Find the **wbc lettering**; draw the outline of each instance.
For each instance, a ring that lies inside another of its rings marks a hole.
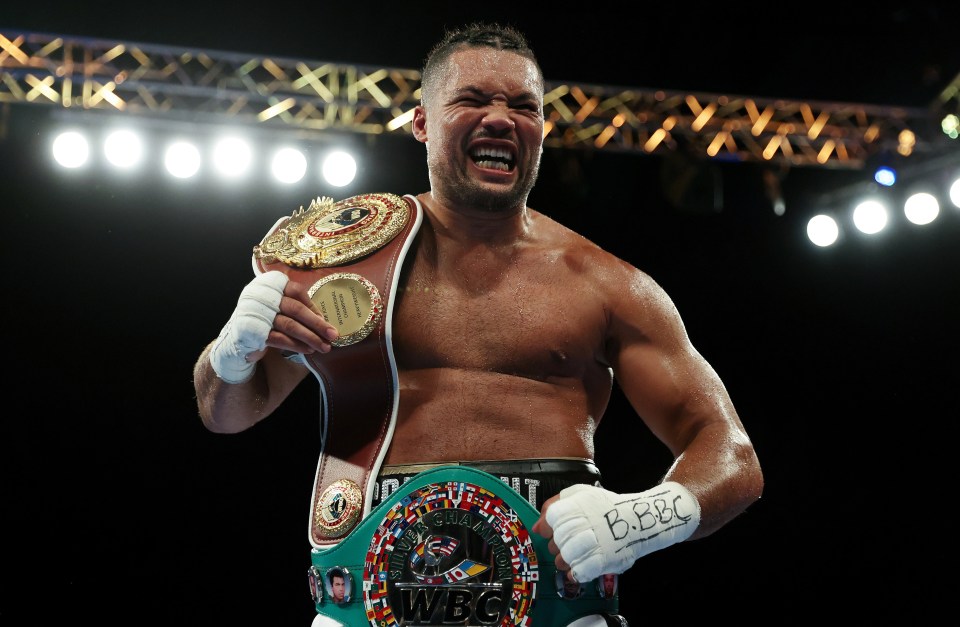
[[[428,589],[417,587],[400,590],[400,612],[401,624],[425,624],[430,625],[465,624],[494,625],[500,621],[503,604],[502,590],[498,589],[475,591],[465,587]]]

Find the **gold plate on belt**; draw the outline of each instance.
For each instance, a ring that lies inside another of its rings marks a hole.
[[[357,343],[367,337],[378,325],[383,315],[384,303],[379,291],[373,283],[361,276],[353,273],[334,272],[319,280],[308,289],[308,295],[321,311],[325,319],[336,327],[340,335],[336,340],[331,341],[332,346],[345,346]]]
[[[315,269],[337,266],[355,260],[379,249],[396,236],[407,223],[410,213],[409,207],[401,197],[393,194],[365,194],[334,202],[333,198],[323,197],[312,200],[307,210],[299,209],[254,248],[254,255],[265,264],[280,262],[296,268]]]
[[[334,482],[323,491],[316,503],[314,514],[314,526],[320,536],[328,538],[333,538],[341,535],[347,530],[351,529],[360,518],[362,510],[362,496],[359,486],[354,482],[348,479],[341,479]]]

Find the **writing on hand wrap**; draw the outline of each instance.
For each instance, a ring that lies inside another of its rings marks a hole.
[[[604,514],[611,538],[619,544],[615,550],[617,553],[635,544],[648,541],[667,531],[690,524],[694,520],[695,512],[684,512],[683,496],[665,491],[652,494],[636,495],[642,498],[632,498],[616,503],[614,508]]]

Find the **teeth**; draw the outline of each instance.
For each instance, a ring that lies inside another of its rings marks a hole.
[[[503,171],[507,171],[511,168],[513,161],[512,154],[507,149],[484,147],[472,151],[471,156],[477,165],[484,168],[497,169]]]
[[[478,159],[485,157],[492,157],[507,160],[512,160],[510,152],[506,149],[488,148],[480,148],[473,152],[473,156]]]
[[[483,168],[492,169],[497,169],[503,171],[509,171],[510,168],[508,164],[496,161],[490,160],[476,160],[475,163],[479,166]]]

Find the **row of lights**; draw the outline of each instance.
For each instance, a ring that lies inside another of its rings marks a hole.
[[[208,156],[212,171],[225,180],[238,179],[249,174],[255,162],[255,151],[252,143],[237,135],[219,137],[209,145]],[[124,171],[134,170],[145,161],[147,140],[140,133],[128,128],[106,132],[99,146],[103,157],[111,166]],[[170,139],[164,142],[163,166],[173,178],[190,179],[200,174],[204,165],[204,152],[196,142],[188,139]],[[56,135],[52,144],[53,158],[64,168],[79,169],[92,163],[94,141],[88,131],[66,130]],[[854,206],[852,217],[854,228],[866,235],[876,235],[888,227],[891,213],[889,200],[875,194]],[[287,146],[275,149],[269,160],[270,172],[276,181],[286,184],[298,183],[308,174],[308,156],[297,147]],[[322,161],[319,172],[329,185],[339,188],[350,184],[357,174],[357,161],[346,150],[335,149],[329,152]],[[936,196],[927,190],[908,196],[903,204],[903,214],[908,221],[916,225],[928,225],[940,215],[940,204]],[[819,213],[807,222],[807,237],[817,247],[828,247],[841,240],[842,231],[839,221],[828,213]],[[880,168],[875,174],[875,180],[881,187],[890,188],[896,184],[896,172],[889,168]],[[960,207],[960,174],[949,185],[948,198],[955,207]]]
[[[249,174],[254,165],[255,151],[252,143],[239,136],[232,135],[218,138],[210,146],[208,156],[213,172],[224,179],[238,179]],[[131,129],[115,129],[105,134],[99,146],[106,161],[118,170],[133,171],[145,161],[147,141],[143,135]],[[198,175],[204,166],[204,151],[198,143],[189,139],[172,139],[165,142],[163,153],[163,165],[169,175],[178,179],[189,179]],[[56,135],[52,143],[52,154],[58,164],[69,169],[83,168],[92,162],[95,142],[89,133],[79,130],[65,130]],[[298,183],[308,174],[308,155],[298,147],[286,146],[275,150],[269,158],[270,172],[276,181],[286,184]],[[333,150],[326,155],[320,167],[320,173],[328,184],[339,188],[350,184],[356,176],[357,164],[353,156],[344,150]]]
[[[896,172],[890,167],[881,167],[876,170],[874,177],[880,191],[874,191],[855,203],[851,214],[853,226],[861,233],[867,236],[874,236],[886,230],[891,225],[892,205],[897,195],[884,193],[885,189],[894,187],[897,182]],[[931,184],[925,189],[917,189],[903,198],[901,209],[904,218],[910,223],[917,226],[924,226],[933,223],[941,214],[941,204],[936,190]],[[839,221],[829,213],[818,213],[807,222],[807,237],[815,246],[828,247],[835,245],[842,238],[842,230]],[[946,199],[956,208],[960,208],[960,171],[946,183]]]

